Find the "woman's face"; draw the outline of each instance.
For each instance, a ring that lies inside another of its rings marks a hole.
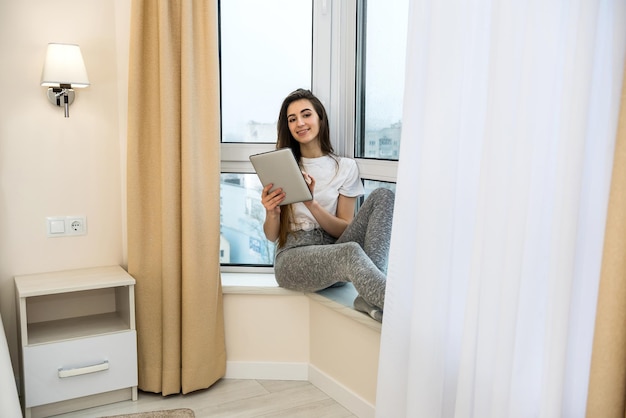
[[[318,137],[320,126],[320,122],[319,117],[312,104],[308,99],[300,99],[289,104],[287,111],[287,118],[289,129],[293,137],[298,142],[303,145],[318,141]]]

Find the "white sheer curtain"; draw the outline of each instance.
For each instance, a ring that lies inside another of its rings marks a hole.
[[[418,0],[411,2],[403,130],[398,173],[397,198],[383,326],[376,415],[381,418],[416,417],[584,417],[605,218],[626,45],[626,3],[622,0]]]

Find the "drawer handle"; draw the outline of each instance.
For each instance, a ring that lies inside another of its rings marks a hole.
[[[109,363],[106,359],[104,362],[98,364],[77,368],[64,369],[62,368],[58,370],[58,374],[59,378],[64,378],[82,375],[97,372],[104,371],[109,369]]]

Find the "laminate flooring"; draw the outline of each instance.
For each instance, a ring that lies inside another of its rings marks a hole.
[[[70,418],[80,417],[98,417],[177,408],[188,408],[194,411],[196,418],[208,417],[249,418],[255,417],[274,418],[302,418],[311,417],[338,418],[357,417],[308,381],[247,380],[233,379],[222,379],[208,389],[184,395],[172,395],[164,397],[159,394],[139,392],[137,401],[124,401],[56,416]]]

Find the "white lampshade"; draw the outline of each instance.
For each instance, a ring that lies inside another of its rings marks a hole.
[[[88,78],[86,69],[79,46],[73,44],[51,43],[48,46],[41,79],[41,86],[58,87],[62,85],[71,85],[72,88],[84,88],[90,85]]]

